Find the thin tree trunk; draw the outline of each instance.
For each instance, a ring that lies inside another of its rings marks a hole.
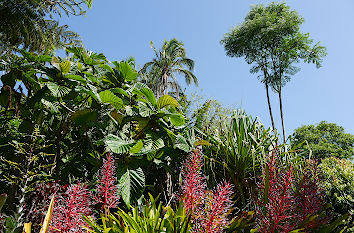
[[[163,75],[163,87],[164,85],[163,89],[164,89],[162,94],[165,95],[169,94],[168,93],[168,76],[165,72]]]
[[[279,102],[280,107],[281,121],[282,125],[283,139],[284,144],[286,143],[286,139],[285,128],[283,115],[282,100],[281,91],[281,87],[280,87],[278,92]]]
[[[275,130],[275,126],[272,112],[270,100],[269,93],[269,87],[268,83],[264,84],[266,85],[266,92],[268,105],[270,116],[273,129],[274,130]]]

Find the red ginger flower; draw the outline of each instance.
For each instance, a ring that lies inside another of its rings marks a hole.
[[[204,210],[204,215],[200,217],[202,217],[201,228],[197,232],[215,233],[222,232],[223,229],[226,228],[229,223],[227,219],[227,215],[228,215],[231,209],[232,205],[232,185],[226,182],[223,185],[218,185],[215,191],[211,192],[207,199]]]
[[[205,191],[206,187],[205,178],[202,174],[201,171],[203,155],[200,150],[195,150],[188,155],[187,159],[183,165],[182,172],[183,181],[182,186],[182,197],[184,206],[187,212],[192,215],[198,214],[199,206],[203,203],[203,199],[205,196]]]
[[[227,216],[231,208],[232,186],[226,182],[222,185],[218,185],[215,191],[206,190],[206,182],[205,178],[202,174],[201,170],[203,163],[203,153],[199,150],[195,150],[189,154],[186,161],[183,166],[182,173],[182,177],[183,181],[182,186],[182,199],[184,207],[191,218],[194,224],[193,232],[213,233],[217,233],[221,232],[228,225]]]
[[[99,175],[99,180],[97,186],[96,185],[97,191],[97,197],[94,198],[98,202],[96,203],[101,203],[103,204],[102,208],[103,208],[107,211],[112,208],[116,208],[119,203],[119,199],[118,190],[116,183],[117,183],[116,172],[116,168],[114,164],[114,160],[111,154],[108,154],[107,159],[104,159],[103,164],[103,165],[100,170]]]
[[[279,232],[286,233],[291,231],[294,227],[293,221],[294,217],[293,212],[294,199],[293,192],[293,172],[291,167],[282,168],[279,162],[278,155],[273,153],[266,163],[263,173],[262,181],[258,184],[261,197],[256,202],[256,206],[257,222],[259,226],[259,231],[265,233],[270,233]],[[269,182],[269,187],[267,191],[265,182]],[[266,176],[270,179],[267,181]]]
[[[72,233],[79,233],[88,232],[83,228],[88,226],[86,222],[82,218],[82,216],[89,216],[92,214],[91,201],[91,195],[85,184],[78,184],[74,185],[70,185],[66,192],[63,194],[57,196],[55,203],[53,213],[51,221],[51,232]]]

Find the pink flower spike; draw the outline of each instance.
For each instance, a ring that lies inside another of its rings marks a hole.
[[[51,220],[51,228],[50,232],[60,232],[64,233],[79,232],[87,232],[83,228],[88,226],[86,222],[82,219],[82,216],[88,216],[92,215],[91,200],[91,195],[86,185],[77,184],[75,185],[70,185],[66,192],[63,194],[59,195],[55,202],[52,219]]]
[[[111,152],[104,161],[99,173],[99,179],[96,187],[97,189],[97,197],[94,198],[98,202],[96,203],[101,203],[103,204],[102,208],[104,208],[108,213],[110,208],[116,208],[119,203],[119,199],[118,190],[116,183],[117,183],[116,172],[116,168],[114,164],[114,160],[111,154]]]
[[[187,212],[191,214],[192,216],[195,215],[198,208],[203,202],[206,186],[205,179],[202,175],[201,170],[202,165],[203,155],[200,150],[195,150],[188,155],[187,159],[184,164],[182,170],[183,183],[182,184],[182,198],[184,206]]]
[[[219,184],[213,194],[211,198],[211,205],[209,210],[206,214],[207,218],[203,224],[204,232],[209,233],[215,233],[222,232],[226,228],[229,223],[227,219],[227,214],[231,211],[232,205],[232,196],[233,192],[231,183],[226,182],[221,185]]]

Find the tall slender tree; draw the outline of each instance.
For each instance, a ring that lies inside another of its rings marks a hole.
[[[147,83],[152,90],[159,96],[166,94],[168,94],[170,90],[176,91],[176,95],[179,95],[180,86],[177,80],[176,75],[180,75],[184,76],[186,82],[189,86],[192,82],[197,85],[198,84],[198,80],[192,72],[194,68],[194,61],[186,56],[186,52],[183,43],[174,38],[169,41],[165,41],[161,49],[157,50],[152,42],[150,42],[152,48],[153,48],[156,57],[151,61],[145,64],[141,70],[140,73],[145,77],[143,81]]]
[[[246,62],[253,65],[251,69],[251,73],[260,73],[259,77],[264,84],[266,89],[268,105],[273,128],[275,128],[269,96],[269,86],[278,94],[281,118],[284,143],[286,142],[285,126],[284,123],[282,97],[282,88],[299,69],[292,64],[302,61],[309,63],[315,63],[318,69],[321,65],[322,59],[326,54],[326,48],[317,43],[313,45],[313,40],[309,38],[309,33],[300,33],[300,27],[305,20],[296,12],[292,10],[284,3],[272,3],[267,6],[261,5],[257,5],[253,6],[242,24],[237,26],[224,36],[221,42],[224,45],[227,55],[233,57],[245,57]]]

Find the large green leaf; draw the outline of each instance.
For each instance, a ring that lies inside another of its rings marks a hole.
[[[140,90],[140,91],[143,95],[145,97],[151,102],[151,105],[152,103],[155,108],[156,106],[156,99],[154,94],[150,88],[143,88],[141,89]]]
[[[59,65],[60,69],[63,74],[66,74],[70,72],[71,64],[71,62],[69,61],[63,61],[65,62],[61,62]]]
[[[140,167],[135,169],[134,169],[127,167],[118,167],[118,174],[119,184],[121,196],[126,205],[129,206],[135,201],[140,198],[144,190],[145,184],[145,176],[142,169]]]
[[[70,89],[64,86],[60,86],[55,83],[51,82],[47,82],[47,86],[48,88],[51,92],[54,97],[62,97],[69,93]]]
[[[153,113],[153,111],[147,106],[143,103],[139,103],[138,108],[139,110],[139,114],[143,117],[148,117],[152,115]]]
[[[126,62],[120,62],[119,65],[119,70],[126,81],[132,81],[136,79],[138,75],[137,71],[136,71]]]
[[[143,144],[142,140],[139,140],[130,150],[129,152],[132,154],[135,154],[140,152],[143,147],[144,144]]]
[[[65,78],[73,80],[78,81],[81,83],[85,85],[87,83],[86,79],[79,75],[69,75],[71,74],[63,76],[65,77]]]
[[[171,106],[178,107],[178,103],[177,100],[172,97],[168,95],[164,95],[160,97],[157,102],[157,107],[160,109],[167,106]]]
[[[106,64],[101,64],[100,67],[105,69],[105,70],[110,72],[113,73],[114,73],[114,71],[112,67]]]
[[[97,118],[97,112],[93,111],[90,109],[82,109],[84,110],[79,110],[73,113],[71,117],[71,120],[77,124],[81,125],[82,124],[89,122],[95,121]]]
[[[187,141],[183,136],[179,134],[179,135],[176,136],[175,145],[175,147],[182,150],[186,152],[190,152],[192,149],[190,145],[189,145]]]
[[[123,102],[122,99],[121,99],[115,95],[110,91],[108,90],[106,90],[99,93],[100,98],[103,103],[108,103],[112,105],[113,106],[118,109],[122,107],[123,106]]]
[[[114,135],[109,134],[104,140],[105,143],[108,148],[113,152],[119,154],[128,153],[130,150],[134,145],[134,141],[132,140],[124,140]]]
[[[169,115],[170,120],[173,125],[177,127],[181,126],[185,124],[185,120],[183,116],[180,114],[173,114]]]

